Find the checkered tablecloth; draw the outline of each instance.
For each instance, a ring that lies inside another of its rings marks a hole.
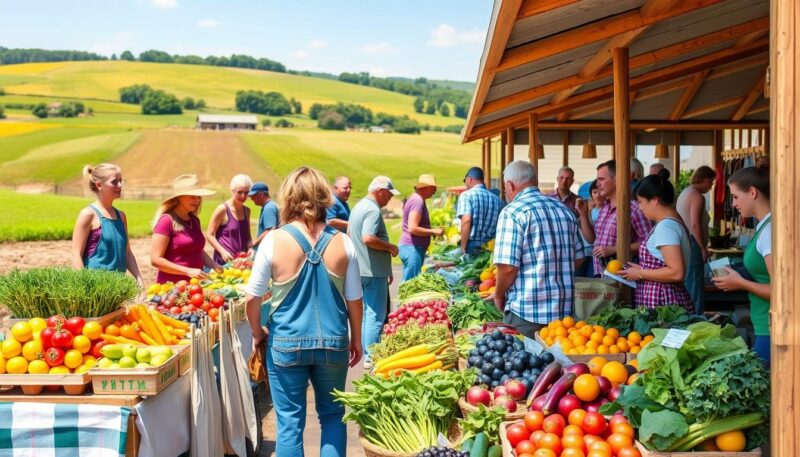
[[[124,407],[41,403],[0,403],[0,457],[117,457],[124,456],[127,437],[127,427],[130,410]]]

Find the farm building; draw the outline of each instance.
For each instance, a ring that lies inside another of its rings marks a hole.
[[[256,130],[258,123],[257,117],[253,115],[204,115],[197,116],[197,128],[204,130]]]

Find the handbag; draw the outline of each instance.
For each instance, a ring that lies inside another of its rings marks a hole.
[[[267,377],[266,370],[266,361],[264,360],[266,348],[266,338],[264,338],[258,345],[249,358],[248,363],[248,370],[252,381],[257,383],[265,381]]]

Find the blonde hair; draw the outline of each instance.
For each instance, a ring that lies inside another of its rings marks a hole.
[[[326,177],[316,169],[308,167],[302,167],[293,171],[286,177],[281,186],[278,197],[282,224],[287,224],[295,220],[299,220],[308,228],[316,222],[322,222],[326,220],[327,210],[332,204],[331,192]]]
[[[252,187],[253,183],[252,179],[247,175],[243,174],[239,174],[234,176],[231,180],[230,185],[230,190],[233,191],[237,187],[241,186],[245,186],[249,188]]]
[[[164,214],[168,214],[172,221],[173,230],[177,232],[185,230],[185,226],[181,221],[181,219],[175,216],[173,212],[178,203],[180,196],[177,196],[163,202],[159,205],[152,223],[153,229],[157,225],[159,220]],[[202,204],[202,198],[196,212],[190,212],[189,214],[197,217],[201,210]]]
[[[120,167],[116,165],[108,163],[102,163],[95,166],[88,165],[84,166],[82,173],[88,184],[90,190],[95,193],[98,193],[98,189],[97,184],[106,182],[116,173],[121,171]]]

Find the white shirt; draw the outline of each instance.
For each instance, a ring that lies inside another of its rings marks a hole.
[[[691,249],[686,228],[677,220],[669,218],[665,218],[655,226],[647,242],[647,248],[650,254],[663,262],[665,258],[659,248],[663,246],[680,246],[683,256],[683,264],[687,269],[691,254]]]
[[[771,211],[756,225],[756,232],[763,226],[765,227],[761,232],[756,243],[756,249],[763,258],[771,254]],[[765,222],[769,219],[769,222],[764,226]]]

